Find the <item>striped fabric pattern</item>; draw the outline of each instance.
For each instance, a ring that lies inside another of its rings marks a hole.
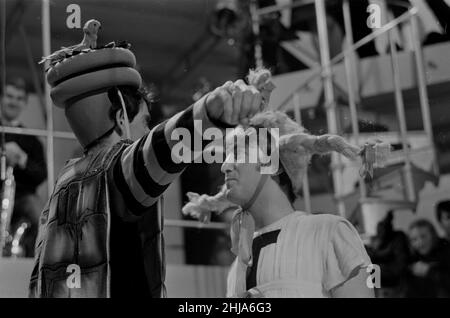
[[[134,215],[140,215],[147,209],[154,204],[169,186],[184,170],[189,163],[176,163],[172,160],[171,151],[173,146],[180,141],[170,139],[171,135],[174,130],[178,128],[183,128],[188,130],[192,138],[191,143],[193,152],[195,135],[202,134],[204,129],[214,127],[207,115],[205,107],[206,96],[190,107],[162,123],[156,126],[146,135],[126,148],[124,150],[113,165],[113,175],[116,186],[122,195],[127,206]],[[201,130],[194,124],[194,120],[201,120]],[[195,156],[191,157],[194,163]],[[201,155],[201,152],[196,154]]]

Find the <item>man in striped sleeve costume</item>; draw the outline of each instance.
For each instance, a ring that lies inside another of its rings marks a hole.
[[[134,143],[124,137],[145,129],[145,119],[148,114],[141,88],[141,79],[129,57],[131,50],[120,48],[105,48],[74,56],[51,68],[46,78],[52,86],[52,99],[56,106],[64,107],[67,119],[85,151],[82,158],[69,160],[60,173],[51,196],[41,216],[40,230],[36,246],[36,259],[30,282],[29,297],[166,297],[164,282],[165,277],[164,243],[162,233],[162,215],[156,207],[158,200],[174,179],[182,173],[188,163],[177,163],[172,160],[171,149],[177,141],[171,139],[172,132],[178,128],[186,128],[192,137],[202,133],[194,123],[194,119],[202,121],[202,130],[215,126],[220,128],[231,127],[244,122],[259,110],[262,98],[259,92],[242,81],[228,82],[209,93],[190,107],[157,126]],[[80,65],[64,68],[66,64],[80,62]],[[111,64],[99,67],[98,63],[107,63],[109,58]]]

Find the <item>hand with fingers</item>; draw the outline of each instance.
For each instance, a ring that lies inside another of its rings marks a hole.
[[[248,125],[250,118],[260,111],[263,106],[261,93],[253,86],[246,84],[243,80],[239,80],[234,82],[229,81],[214,90],[206,98],[206,107],[208,115],[212,119],[217,120],[228,125],[235,126],[239,124]]]
[[[17,166],[23,169],[25,168],[27,162],[28,156],[22,148],[15,142],[9,142],[5,144],[6,161],[9,166],[15,167]]]

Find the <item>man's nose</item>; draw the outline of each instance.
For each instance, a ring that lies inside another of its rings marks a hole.
[[[224,162],[221,167],[221,172],[225,174],[230,172],[234,170],[235,168],[235,164],[233,160],[232,161],[229,155]]]

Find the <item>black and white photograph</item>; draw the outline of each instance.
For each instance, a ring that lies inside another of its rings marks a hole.
[[[168,303],[173,314],[192,313],[202,317],[216,314],[275,313],[284,308],[273,299],[289,298],[288,306],[303,304],[294,298],[450,298],[450,0],[0,0],[0,298],[110,298],[139,301],[152,298],[176,298]]]

